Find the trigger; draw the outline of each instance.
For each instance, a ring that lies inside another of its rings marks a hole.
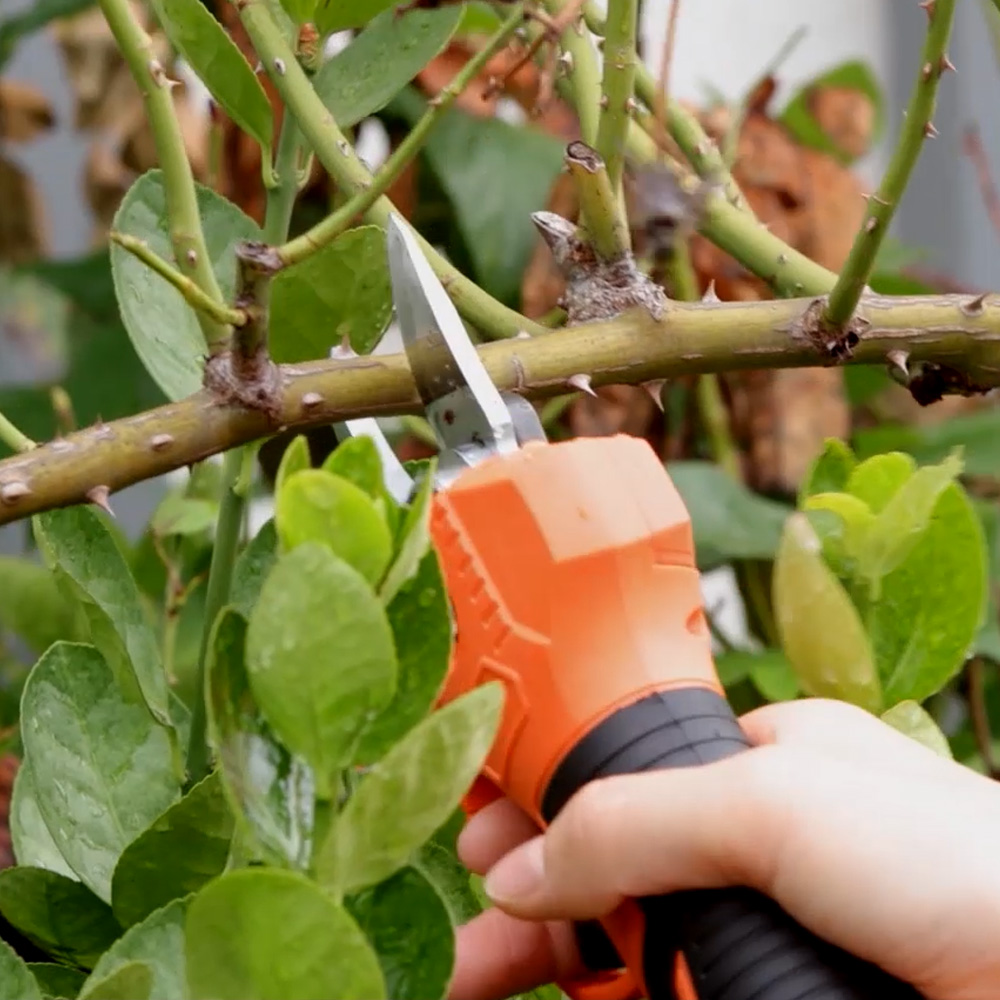
[[[481,775],[475,779],[473,784],[461,802],[461,806],[467,818],[470,818],[491,803],[504,796],[502,791],[490,780]]]

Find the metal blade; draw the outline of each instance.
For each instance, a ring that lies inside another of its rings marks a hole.
[[[482,363],[455,308],[405,222],[392,214],[388,220],[387,242],[390,274],[397,317],[409,363],[429,422],[441,446],[438,478],[448,481],[463,468],[495,453],[509,453],[518,447],[513,420],[501,396]]]

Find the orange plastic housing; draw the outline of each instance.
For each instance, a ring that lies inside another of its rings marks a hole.
[[[703,611],[689,513],[655,452],[642,439],[620,435],[553,443],[530,442],[513,455],[494,457],[462,473],[450,487],[435,494],[430,527],[453,606],[457,631],[451,668],[440,700],[448,701],[482,683],[500,679],[505,687],[505,706],[497,738],[465,806],[472,811],[502,792],[544,826],[540,801],[560,761],[592,728],[615,711],[651,693],[677,687],[702,686],[721,693]],[[641,975],[641,912],[635,906],[622,908],[605,926],[634,976]],[[620,980],[594,994],[582,984],[577,996],[634,997]]]

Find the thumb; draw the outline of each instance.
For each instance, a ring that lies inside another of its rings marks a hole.
[[[506,854],[488,873],[483,887],[494,904],[514,916],[530,919],[588,919],[608,914],[624,899],[688,889],[743,885],[767,891],[781,850],[796,781],[790,771],[800,772],[801,754],[794,759],[780,747],[759,747],[731,758],[699,767],[610,777],[587,784],[571,799],[545,832]]]

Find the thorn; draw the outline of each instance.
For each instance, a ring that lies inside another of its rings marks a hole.
[[[926,138],[936,138],[939,134],[939,132],[932,122],[928,121],[924,126],[923,133]]]
[[[908,365],[909,353],[900,349],[894,349],[887,352],[886,357],[889,367],[889,372],[893,379],[903,385],[908,385],[910,380],[910,373]]]
[[[189,249],[186,253],[186,259],[189,266],[193,267],[197,264],[198,258],[196,251],[193,249]]]
[[[607,96],[605,93],[601,98],[599,104],[602,109],[607,109],[609,105],[609,101]]]
[[[109,486],[101,484],[94,487],[85,494],[87,500],[103,510],[112,517],[115,517],[114,513],[109,504],[108,500],[110,493]]]
[[[521,340],[527,339],[531,339],[531,335],[527,330],[521,330],[515,335],[514,339]]]
[[[349,360],[359,356],[353,349],[351,345],[349,336],[345,334],[342,339],[340,344],[330,350],[329,357],[334,360]]]
[[[318,392],[307,392],[302,396],[301,403],[304,409],[312,409],[320,405],[323,401],[323,397]]]
[[[891,203],[887,200],[882,198],[876,193],[872,193],[870,194],[863,194],[863,198],[868,201],[872,201],[883,206],[889,206]]]
[[[783,252],[778,254],[777,263],[780,265],[784,265],[788,263],[788,255]]]
[[[286,71],[286,66],[283,60],[279,58],[275,58],[273,61],[273,66],[276,73],[280,76],[284,76]]]
[[[337,139],[337,147],[340,153],[345,156],[348,156],[350,151],[350,145],[345,138]]]
[[[921,76],[924,81],[926,81],[930,79],[933,73],[933,68],[932,64],[928,62],[923,65],[921,72]]]
[[[567,50],[562,52],[557,59],[557,71],[563,74],[569,75],[572,71],[574,67],[573,53]]]
[[[957,73],[957,68],[946,52],[941,58],[939,62],[939,72],[942,73],[949,71]]]
[[[642,383],[642,387],[648,394],[661,412],[664,412],[664,407],[662,399],[662,391],[667,379],[657,379]]]
[[[710,280],[710,281],[706,290],[701,299],[702,302],[719,302],[721,301],[716,291],[714,278]]]
[[[872,233],[877,228],[878,224],[878,220],[873,216],[868,219],[865,224],[864,228],[866,233]]]
[[[30,495],[32,491],[26,483],[18,481],[6,483],[0,487],[0,501],[7,504],[13,504],[18,500]]]
[[[983,311],[988,293],[982,293],[964,304],[960,307],[962,312],[969,316],[975,316],[980,315]]]
[[[626,113],[630,115],[634,115],[640,106],[634,97],[630,96],[627,100],[625,105]]]
[[[923,0],[919,3],[919,7],[925,11],[929,20],[932,20],[934,16],[936,8],[936,0]]]
[[[566,379],[566,384],[573,388],[586,393],[596,398],[596,394],[591,385],[591,376],[586,374],[575,374]]]
[[[149,442],[150,447],[155,451],[161,451],[169,447],[174,441],[174,437],[167,433],[160,433],[153,436]]]

